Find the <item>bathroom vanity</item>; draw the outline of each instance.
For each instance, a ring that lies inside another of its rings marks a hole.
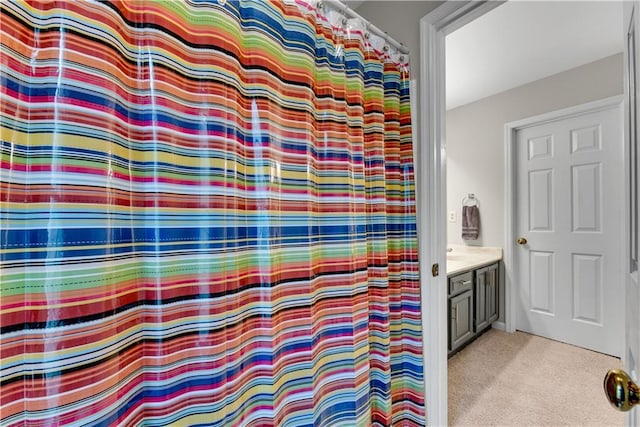
[[[502,257],[502,248],[470,247],[459,245],[452,245],[452,250],[447,254],[448,300],[449,325],[448,330],[448,345],[449,357],[455,353],[489,328],[493,322],[499,318],[499,262]]]

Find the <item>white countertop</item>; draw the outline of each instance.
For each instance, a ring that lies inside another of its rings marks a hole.
[[[450,244],[446,247],[454,249],[450,252],[447,252],[447,266],[446,271],[448,276],[466,271],[498,261],[502,259],[502,248],[498,247],[491,247],[469,246],[457,244]]]

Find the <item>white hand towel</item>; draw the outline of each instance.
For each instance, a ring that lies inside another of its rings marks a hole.
[[[462,240],[474,240],[478,238],[479,234],[479,224],[480,226],[479,210],[477,206],[463,206],[462,213]]]

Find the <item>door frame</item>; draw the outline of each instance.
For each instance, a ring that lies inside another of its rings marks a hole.
[[[507,123],[504,125],[505,181],[505,207],[507,211],[505,217],[505,235],[503,260],[505,268],[505,323],[507,332],[515,332],[517,325],[517,302],[519,295],[519,287],[515,285],[519,272],[519,266],[514,252],[517,248],[516,239],[517,211],[516,207],[517,201],[517,151],[516,147],[517,141],[516,135],[518,131],[530,127],[545,124],[560,120],[620,107],[621,115],[623,111],[624,94],[614,96],[546,113]],[[620,144],[625,144],[621,139]],[[621,266],[624,261],[620,260]],[[620,126],[624,126],[621,121]]]
[[[416,151],[417,218],[421,293],[425,402],[427,410],[427,426],[447,426],[447,308],[446,247],[447,243],[446,200],[445,87],[445,39],[446,35],[479,17],[505,1],[475,1],[447,1],[420,19],[420,105],[421,111],[419,119],[420,139]]]

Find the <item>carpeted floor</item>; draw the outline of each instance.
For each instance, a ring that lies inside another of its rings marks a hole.
[[[449,426],[623,426],[624,414],[611,408],[603,392],[602,381],[608,369],[622,367],[621,361],[616,358],[521,332],[512,334],[492,329],[449,360],[448,373],[448,408]]]

